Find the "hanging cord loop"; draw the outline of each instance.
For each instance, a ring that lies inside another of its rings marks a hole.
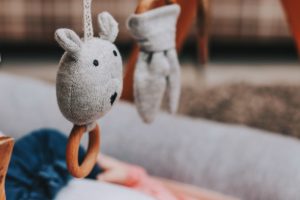
[[[83,17],[84,29],[84,40],[85,42],[93,38],[94,34],[93,30],[92,17],[92,13],[91,8],[92,0],[83,0],[83,7],[84,13]]]

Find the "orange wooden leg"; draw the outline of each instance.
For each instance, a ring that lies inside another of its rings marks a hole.
[[[177,48],[179,52],[182,47],[184,42],[193,24],[196,17],[197,9],[197,0],[178,0],[178,3],[181,7],[181,13],[177,26],[177,39],[176,44],[177,42]]]
[[[0,137],[0,157],[1,155],[0,162],[0,200],[5,200],[5,178],[9,164],[13,148],[14,142],[15,141],[11,138],[7,137]]]
[[[190,30],[190,28],[192,25],[196,15],[197,9],[197,0],[177,0],[178,4],[180,5],[182,10],[177,26],[177,39],[176,43],[177,45],[177,49],[180,50],[187,35]],[[133,79],[136,61],[137,61],[139,51],[137,46],[135,46],[133,51],[130,57],[126,68],[126,72],[124,80],[124,91],[123,89],[122,99],[128,101],[133,102]],[[164,1],[165,0],[161,0],[160,2],[159,0],[156,6],[162,5]]]
[[[298,0],[281,0],[286,14],[289,25],[294,37],[298,50],[298,55],[300,55],[300,1]]]
[[[198,0],[198,5],[197,20],[198,40],[199,59],[201,64],[204,65],[208,62],[209,56],[209,15],[210,17],[209,8],[209,0]]]
[[[133,85],[134,79],[133,81],[136,62],[138,58],[139,48],[137,44],[135,44],[134,48],[128,61],[126,68],[126,73],[124,78],[123,87],[122,99],[128,101],[133,102],[134,98],[133,97]]]

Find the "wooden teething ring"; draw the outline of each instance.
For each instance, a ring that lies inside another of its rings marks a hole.
[[[98,123],[95,128],[91,131],[89,133],[89,138],[88,149],[83,161],[82,164],[79,164],[78,157],[78,155],[80,144],[81,139],[87,130],[86,126],[78,126],[74,125],[74,126],[69,137],[66,152],[66,158],[67,166],[69,171],[74,177],[78,178],[82,178],[88,176],[88,175],[92,170],[96,162],[100,147],[100,129],[98,125]]]
[[[159,0],[141,0],[135,12],[137,14],[139,14],[145,12],[154,8],[155,7],[155,3],[159,2],[157,1]],[[165,3],[168,4],[172,4],[176,3],[176,0],[165,0]]]

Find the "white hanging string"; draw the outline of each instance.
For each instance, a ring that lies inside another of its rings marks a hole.
[[[87,41],[93,38],[94,33],[93,32],[92,16],[92,12],[91,8],[92,0],[83,0],[83,4],[84,14],[83,18],[84,28],[84,41]]]

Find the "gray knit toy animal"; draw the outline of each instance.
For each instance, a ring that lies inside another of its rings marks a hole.
[[[59,107],[64,116],[70,121],[76,125],[85,125],[93,127],[94,122],[100,118],[108,112],[119,98],[121,94],[123,85],[122,59],[117,47],[113,44],[118,34],[118,24],[110,14],[106,12],[99,14],[98,19],[100,30],[100,37],[94,37],[93,32],[91,12],[91,4],[92,0],[84,0],[84,37],[82,41],[74,31],[67,29],[58,29],[55,34],[55,38],[61,47],[66,51],[61,60],[59,66],[59,70],[57,76],[57,98]]]
[[[141,14],[135,14],[129,17],[128,23],[128,27],[134,38],[138,41],[141,51],[136,66],[134,77],[134,90],[135,102],[138,111],[143,120],[147,123],[152,122],[160,109],[163,97],[166,93],[169,113],[174,113],[177,111],[180,94],[181,85],[180,82],[180,66],[177,55],[175,42],[176,34],[176,26],[178,17],[180,12],[180,7],[176,4],[174,4],[154,9]]]

